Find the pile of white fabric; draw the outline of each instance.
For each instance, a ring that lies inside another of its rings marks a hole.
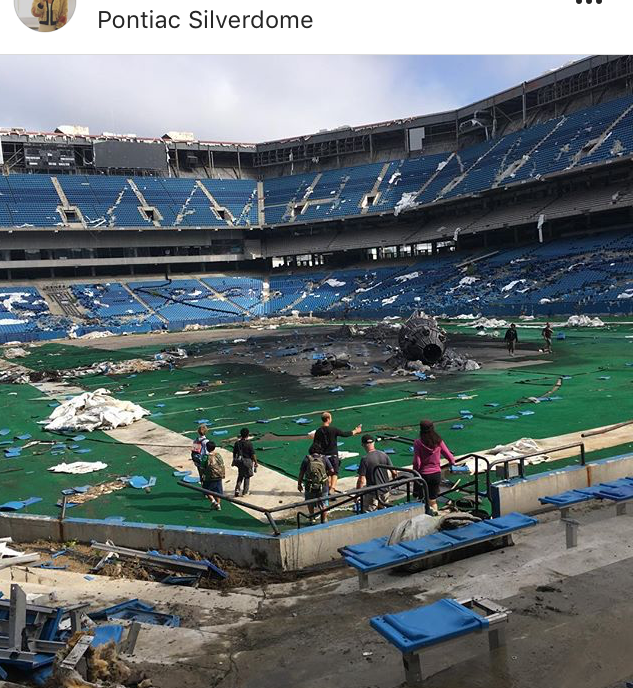
[[[470,327],[478,329],[491,329],[507,327],[509,325],[507,321],[498,319],[482,317],[472,322]]]
[[[523,438],[513,443],[504,445],[498,445],[486,453],[494,456],[498,459],[507,459],[518,458],[541,451],[541,448],[536,441],[530,438]],[[547,461],[549,457],[545,454],[540,454],[531,458],[526,462],[529,464],[535,464]]]
[[[118,400],[111,396],[106,389],[101,388],[93,392],[87,392],[65,402],[55,409],[48,419],[45,429],[54,431],[65,430],[73,430],[92,431],[98,429],[111,429],[129,425],[145,416],[150,415],[149,411],[131,402]]]
[[[579,316],[575,315],[574,316],[570,316],[566,323],[562,326],[571,327],[594,327],[592,328],[605,327],[606,325],[599,317],[591,318],[589,316],[583,315]]]

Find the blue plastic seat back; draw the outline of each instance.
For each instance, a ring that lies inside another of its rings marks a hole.
[[[450,599],[443,599],[432,604],[396,614],[390,614],[372,618],[370,622],[371,626],[402,652],[413,652],[421,648],[429,646],[460,636],[487,628],[489,624],[487,620],[471,610]]]
[[[449,549],[455,545],[454,539],[448,537],[443,533],[433,533],[422,538],[411,541],[399,543],[401,547],[410,552],[413,556],[428,553],[438,552]]]
[[[495,518],[485,521],[486,525],[495,529],[501,534],[510,532],[535,525],[538,523],[537,519],[525,515],[518,512],[512,512],[503,516]]]
[[[362,571],[369,571],[392,565],[396,565],[400,563],[406,563],[407,559],[411,556],[408,552],[396,545],[377,548],[362,554],[346,555],[347,563]]]
[[[618,486],[600,485],[595,487],[599,489],[596,494],[599,498],[608,499],[615,501],[624,501],[633,498],[633,485],[627,486]]]
[[[385,536],[384,537],[376,538],[366,542],[347,546],[343,549],[345,554],[349,553],[354,555],[367,553],[379,548],[386,546],[389,537]]]
[[[466,526],[451,530],[444,531],[444,534],[448,537],[453,539],[462,544],[472,541],[476,541],[500,535],[498,531],[488,525],[484,522],[478,522],[476,523],[472,523]]]
[[[540,502],[546,504],[551,504],[557,506],[567,506],[584,502],[594,498],[592,494],[587,494],[577,490],[570,490],[561,493],[544,497],[539,499]]]

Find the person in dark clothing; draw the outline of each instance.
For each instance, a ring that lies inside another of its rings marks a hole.
[[[319,501],[308,505],[308,509],[311,516],[313,515],[315,510],[319,511],[323,509],[326,504],[326,499],[328,492],[328,481],[334,473],[333,467],[329,459],[324,455],[324,451],[322,446],[315,442],[310,448],[307,456],[303,459],[298,478],[298,490],[305,493],[305,500],[318,499]],[[327,521],[327,511],[323,515],[323,520]]]
[[[511,356],[514,356],[515,350],[518,343],[518,334],[516,326],[513,322],[508,330],[507,330],[504,338],[509,352]]]
[[[337,437],[349,437],[357,435],[362,432],[362,425],[358,425],[353,431],[343,431],[331,425],[332,421],[332,415],[328,412],[324,412],[321,417],[322,422],[322,426],[316,430],[313,440],[315,444],[323,447],[324,453],[330,461],[335,473],[331,476],[330,485],[330,493],[336,488],[340,466]]]
[[[364,435],[361,441],[366,454],[361,460],[358,471],[357,490],[367,486],[379,485],[388,482],[390,477],[395,481],[397,473],[389,457],[386,453],[376,449],[374,438],[369,435]],[[372,511],[378,509],[387,507],[386,499],[388,494],[388,487],[362,495],[363,511]],[[380,466],[384,466],[386,468],[375,470]]]
[[[250,434],[248,428],[242,428],[240,432],[240,439],[234,444],[233,451],[233,460],[232,465],[238,469],[238,476],[235,489],[235,496],[239,497],[241,492],[242,496],[248,495],[250,490],[250,479],[257,470],[258,463],[254,448],[249,439]]]
[[[544,353],[552,353],[552,348],[553,330],[550,323],[548,322],[542,331],[542,336],[545,342],[545,346]]]

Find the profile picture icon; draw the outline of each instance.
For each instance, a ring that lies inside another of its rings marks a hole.
[[[30,29],[43,33],[49,33],[59,30],[68,24],[74,14],[76,6],[76,0],[14,0],[16,13],[21,21]]]

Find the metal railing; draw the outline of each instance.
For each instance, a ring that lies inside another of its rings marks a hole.
[[[312,523],[318,518],[321,523],[325,522],[328,511],[355,502],[359,502],[359,513],[364,513],[366,507],[362,496],[373,493],[380,503],[380,492],[406,488],[406,502],[419,501],[425,503],[425,512],[430,514],[428,486],[423,476],[413,469],[379,465],[374,468],[372,478],[377,484],[291,503],[270,508],[266,508],[229,495],[217,493],[203,488],[199,485],[178,481],[177,485],[227,501],[236,505],[265,515],[275,535],[281,534],[275,518],[277,514],[286,511],[296,510],[297,528],[301,528],[301,518],[305,519]],[[492,460],[478,454],[471,453],[455,459],[457,464],[463,463],[470,459],[475,459],[475,470],[471,480],[440,492],[439,497],[455,492],[463,492],[473,497],[474,509],[478,511],[482,497],[491,498],[491,474],[494,468],[500,465],[504,466],[503,475],[506,479],[510,476],[509,465],[518,463],[518,478],[526,478],[525,470],[526,460],[538,456],[564,451],[578,447],[580,451],[580,465],[586,465],[585,443],[577,442],[543,450],[520,456]],[[407,474],[407,476],[384,482],[376,481],[377,471],[389,471],[394,470],[399,474]],[[327,500],[327,505],[307,513],[300,509],[321,504]],[[389,436],[390,440],[412,443],[412,441],[399,436]],[[480,476],[484,476],[485,490],[480,490]],[[420,492],[416,494],[415,486],[420,486]],[[479,464],[484,464],[485,468],[481,469]]]
[[[178,481],[178,485],[237,505],[264,515],[268,521],[275,535],[280,535],[280,531],[274,516],[284,511],[299,510],[312,505],[322,504],[325,500],[329,503],[310,514],[301,511],[297,511],[297,528],[301,528],[301,517],[308,518],[312,523],[317,518],[323,523],[328,512],[334,508],[358,501],[360,505],[360,513],[364,512],[363,495],[374,493],[379,500],[379,492],[386,490],[393,491],[401,487],[406,487],[406,501],[410,502],[414,499],[425,503],[425,511],[429,514],[428,497],[428,486],[422,476],[412,469],[392,468],[399,473],[407,473],[407,477],[399,478],[378,484],[330,494],[322,497],[313,498],[271,508],[266,508],[229,495],[219,493],[205,489],[199,485]],[[413,485],[419,485],[421,497],[414,496]],[[391,470],[388,466],[375,466],[373,475],[376,476],[376,470]]]

